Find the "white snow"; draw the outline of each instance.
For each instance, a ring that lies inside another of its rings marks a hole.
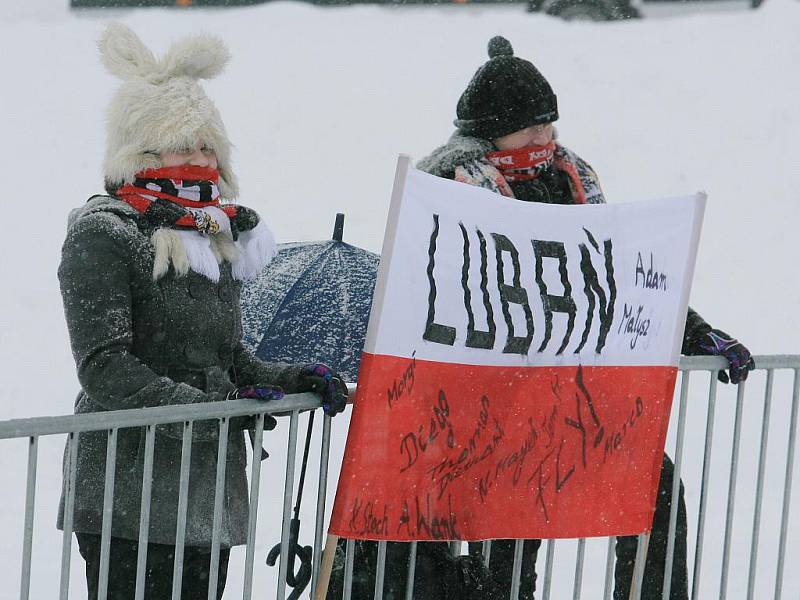
[[[595,166],[610,202],[705,191],[709,197],[691,304],[713,324],[734,334],[758,354],[796,353],[800,294],[795,258],[800,195],[797,173],[800,157],[799,1],[770,0],[759,10],[603,24],[569,23],[525,12],[523,5],[318,7],[279,1],[256,7],[220,10],[67,11],[66,1],[14,0],[0,8],[0,136],[0,161],[5,173],[0,271],[4,291],[0,296],[0,419],[71,413],[77,383],[62,314],[56,272],[68,211],[102,189],[103,111],[116,82],[101,66],[94,43],[110,15],[133,27],[150,46],[162,52],[170,40],[194,31],[213,31],[228,41],[234,58],[226,74],[207,84],[235,144],[235,166],[241,182],[241,202],[264,214],[280,241],[329,239],[336,211],[347,213],[345,240],[377,252],[380,248],[397,153],[419,158],[449,137],[456,101],[475,69],[486,60],[485,43],[495,33],[509,37],[518,55],[532,60],[551,82],[560,100],[559,138]],[[63,438],[41,442],[31,598],[57,597],[61,539],[54,528]],[[1,599],[18,597],[27,441],[0,442],[0,526],[5,542],[0,549]],[[744,598],[752,512],[761,409],[759,393],[747,395],[729,594]],[[771,595],[791,383],[783,375],[777,379],[769,451],[768,491],[760,558],[759,598]],[[716,594],[727,484],[733,389],[720,390],[710,513],[704,567],[705,598]],[[278,430],[265,443],[273,457],[264,471],[255,584],[263,595],[276,570],[262,565],[265,552],[277,539],[285,438]],[[690,514],[696,513],[705,401],[699,390],[688,409],[701,418],[689,424],[684,462]],[[226,598],[239,595],[243,551],[235,553]],[[572,589],[571,555],[557,553],[557,580]],[[590,545],[586,568],[602,575],[606,545]],[[73,597],[81,597],[82,563],[76,552],[72,563]],[[333,463],[340,454],[347,424],[335,421]],[[789,546],[800,543],[797,488]],[[800,578],[790,567],[785,595],[798,595]],[[314,520],[309,512],[303,520],[304,543],[310,543]],[[599,596],[587,573],[584,588],[587,597]],[[794,549],[786,565],[796,564],[800,551]],[[312,506],[314,493],[306,493],[306,509]]]

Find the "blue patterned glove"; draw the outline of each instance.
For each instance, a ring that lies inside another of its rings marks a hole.
[[[697,340],[697,346],[704,352],[696,352],[701,354],[721,356],[729,361],[729,375],[723,371],[719,371],[718,378],[723,383],[731,382],[737,384],[747,379],[749,372],[755,368],[755,363],[748,349],[736,339],[720,330],[712,329]]]
[[[322,396],[322,405],[324,412],[330,416],[334,416],[344,411],[347,403],[348,395],[347,387],[342,378],[329,367],[321,363],[316,363],[303,366],[299,376],[299,390],[315,392]]]
[[[244,399],[244,398],[261,400],[263,401],[280,400],[285,396],[283,391],[279,386],[263,385],[261,386],[246,386],[240,387],[228,393],[226,399],[230,400],[235,399]]]

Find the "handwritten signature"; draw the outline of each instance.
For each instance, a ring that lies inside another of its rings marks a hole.
[[[432,413],[427,424],[420,424],[416,431],[407,432],[401,439],[400,452],[406,460],[406,464],[400,469],[401,473],[413,466],[422,454],[426,452],[431,444],[444,432],[446,436],[446,445],[451,449],[455,447],[455,437],[452,425],[449,420],[450,410],[445,391],[440,389],[437,402],[431,409]]]

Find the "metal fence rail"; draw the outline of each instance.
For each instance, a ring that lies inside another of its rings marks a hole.
[[[228,431],[232,417],[255,416],[254,448],[261,448],[266,414],[290,415],[282,516],[279,581],[276,597],[281,600],[286,597],[286,575],[299,413],[319,408],[319,398],[311,394],[296,394],[276,402],[263,403],[251,400],[127,410],[78,415],[0,421],[0,439],[29,438],[20,580],[20,599],[30,598],[31,568],[39,443],[41,436],[66,435],[65,473],[65,512],[61,556],[60,599],[68,598],[78,447],[83,432],[107,431],[107,447],[98,597],[103,600],[107,597],[117,435],[120,428],[143,427],[146,434],[135,599],[143,599],[156,425],[183,423],[183,434],[172,599],[180,599],[193,427],[196,421],[217,420],[219,432],[208,599],[216,598]],[[785,566],[792,514],[792,491],[800,377],[800,355],[756,356],[756,369],[747,383],[754,381],[759,370],[765,372],[756,479],[745,484],[755,487],[745,587],[733,596],[750,600],[756,596],[756,578],[774,566],[773,599],[781,600],[787,576],[795,589],[800,589],[797,571],[787,573]],[[685,459],[684,451],[687,423],[705,416],[702,468],[698,490],[693,563],[689,564],[692,600],[700,599],[701,584],[713,576],[703,570],[707,552],[710,480],[716,472],[712,464],[718,407],[716,372],[726,366],[723,358],[695,357],[680,360],[681,381],[677,398],[677,415],[671,424],[674,433],[672,498],[677,498]],[[723,535],[715,540],[721,547],[718,595],[726,599],[730,591],[731,555],[734,542],[736,507],[746,384],[738,384],[732,433]],[[758,560],[766,543],[762,531],[765,483],[771,431],[774,437],[785,435],[786,443],[780,509],[780,524],[774,563]],[[614,537],[606,541],[602,572],[591,585],[585,585],[586,540],[578,540],[572,579],[572,598],[595,597],[612,598],[614,571]],[[319,583],[332,422],[326,415],[323,423],[315,517],[311,591],[313,597]],[[255,457],[250,472],[250,507],[244,573],[243,599],[253,597],[253,574],[260,482],[260,461]],[[556,540],[545,540],[538,554],[546,556],[537,596],[549,600],[556,580],[554,572]],[[662,597],[669,599],[679,504],[672,501]],[[709,377],[705,412],[695,405],[689,406],[691,375],[699,371]],[[648,535],[639,536],[631,598],[640,598]],[[517,542],[514,553],[510,599],[517,598],[523,572],[534,567],[523,563],[522,541]],[[355,543],[348,539],[344,566],[343,599],[352,598]],[[387,545],[378,543],[374,599],[383,598]],[[792,376],[791,397],[773,399],[777,371],[788,371]],[[410,544],[405,598],[417,597],[413,590],[418,544]],[[787,422],[770,426],[775,405],[789,411]],[[483,562],[489,565],[491,541],[483,543]],[[453,544],[454,553],[460,553],[461,544]],[[721,514],[721,502],[712,507]],[[564,580],[562,562],[560,580]]]

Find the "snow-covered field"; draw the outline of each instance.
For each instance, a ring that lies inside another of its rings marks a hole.
[[[559,94],[561,140],[593,163],[611,202],[705,190],[709,199],[691,302],[710,322],[738,336],[757,354],[798,353],[800,287],[795,266],[796,232],[800,211],[797,171],[800,157],[799,1],[770,0],[760,10],[604,24],[571,24],[525,12],[522,6],[360,7],[323,8],[286,2],[229,10],[153,10],[69,13],[64,0],[4,0],[0,13],[0,163],[6,172],[0,256],[0,383],[0,419],[70,413],[77,386],[55,274],[68,211],[101,189],[100,169],[104,137],[102,113],[116,82],[100,66],[94,42],[110,16],[129,24],[150,46],[163,51],[170,39],[195,31],[213,31],[228,40],[234,58],[226,73],[206,86],[220,108],[233,142],[243,201],[266,217],[282,241],[329,238],[335,212],[347,213],[346,241],[379,251],[396,157],[401,151],[418,159],[449,136],[456,100],[476,68],[486,60],[485,43],[495,33],[510,38],[518,55],[534,61]],[[54,527],[63,439],[41,441],[31,598],[57,597],[61,539]],[[4,542],[0,550],[0,599],[18,597],[26,441],[0,441],[0,528]],[[791,382],[783,375],[776,381],[757,598],[771,598]],[[744,598],[762,398],[754,391],[746,400],[729,597]],[[734,391],[721,389],[703,580],[703,598],[717,595]],[[260,557],[277,540],[284,437],[276,432],[266,444],[273,457],[265,468],[258,545]],[[700,389],[692,397],[685,462],[689,513],[696,513],[705,403]],[[603,571],[605,543],[590,544],[584,597],[599,598],[596,576]],[[800,492],[796,488],[787,566],[800,560]],[[572,544],[557,554],[556,580],[572,588]],[[234,553],[227,597],[239,596],[242,553]],[[256,588],[264,596],[276,569],[256,567]],[[333,458],[340,456],[347,423],[335,421]],[[81,561],[73,557],[73,598],[82,597]],[[800,576],[790,566],[785,596],[798,597]],[[304,518],[304,530],[309,544],[312,519]],[[763,389],[763,374],[750,388]]]

